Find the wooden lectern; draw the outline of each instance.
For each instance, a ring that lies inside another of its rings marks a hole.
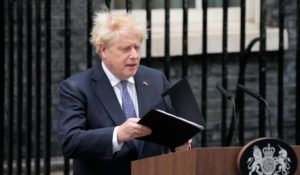
[[[166,154],[162,155],[139,160],[133,161],[131,165],[132,175],[238,175],[237,160],[238,155],[242,147],[214,147],[210,148],[196,148],[189,151],[179,152]],[[300,174],[300,146],[291,146],[295,151],[297,155],[298,161],[298,168],[295,174]]]

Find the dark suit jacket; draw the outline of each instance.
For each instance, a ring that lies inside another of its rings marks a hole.
[[[121,125],[126,119],[124,114],[113,89],[108,79],[101,66],[101,60],[95,66],[83,72],[70,77],[61,83],[59,89],[60,96],[58,124],[58,133],[60,142],[62,146],[64,156],[74,159],[73,166],[74,174],[90,175],[95,174],[100,175],[104,174],[111,175],[117,174],[130,175],[130,161],[160,154],[161,154],[162,146],[152,143],[139,141],[138,148],[131,142],[125,142],[121,150],[113,154],[112,147],[112,137],[115,126]],[[154,107],[166,110],[167,106],[162,103],[161,93],[165,91],[169,86],[168,82],[162,72],[141,65],[134,77],[136,86],[140,117],[144,116],[150,109]]]

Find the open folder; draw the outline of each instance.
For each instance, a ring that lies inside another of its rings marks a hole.
[[[137,123],[147,126],[152,129],[152,134],[147,136],[138,138],[138,139],[152,142],[172,148],[182,145],[194,136],[205,128],[205,123],[203,117],[195,99],[188,81],[184,78],[162,94],[162,98],[170,97],[172,106],[176,114],[172,114],[158,109],[152,109]]]

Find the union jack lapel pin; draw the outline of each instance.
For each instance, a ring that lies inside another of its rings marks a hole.
[[[149,85],[147,81],[143,81],[143,85],[149,86],[147,85]]]

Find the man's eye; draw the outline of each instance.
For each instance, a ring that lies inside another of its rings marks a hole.
[[[130,49],[130,47],[125,47],[120,49],[123,51],[129,51]]]
[[[137,50],[140,50],[140,46],[135,46],[136,51]]]

